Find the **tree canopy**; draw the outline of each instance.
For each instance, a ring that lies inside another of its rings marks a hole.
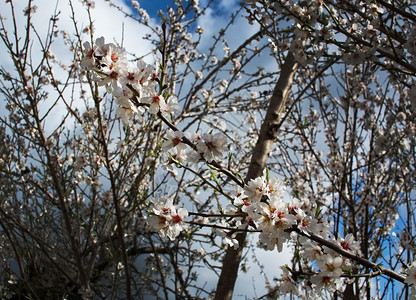
[[[0,5],[0,96],[0,297],[6,299],[229,299],[244,296],[260,300],[288,296],[298,299],[416,299],[415,193],[416,71],[416,3],[407,0],[313,1],[282,0],[229,2],[210,0],[174,0],[156,15],[147,13],[140,2],[105,1],[114,15],[122,15],[128,27],[119,37],[96,35],[97,25],[107,23],[98,4],[88,0],[57,3],[54,13],[47,17],[47,27],[38,24],[42,2],[9,0]],[[260,266],[261,294],[241,295],[235,282],[243,272],[254,272],[246,266],[258,262],[259,249],[280,252],[287,248],[292,255],[285,261],[275,261],[275,274],[269,274]],[[220,30],[213,21],[223,20]]]

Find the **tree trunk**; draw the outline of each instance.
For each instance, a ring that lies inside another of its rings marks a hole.
[[[281,118],[281,113],[285,107],[287,98],[292,85],[294,75],[297,69],[297,64],[294,59],[293,55],[289,53],[284,64],[283,64],[279,78],[274,89],[266,115],[261,127],[259,137],[253,152],[252,158],[249,167],[245,180],[246,184],[250,180],[258,177],[262,175],[273,144],[275,140],[280,124]],[[239,243],[239,248],[235,251],[233,247],[228,247],[225,255],[223,259],[223,264],[220,276],[217,285],[215,300],[228,300],[232,299],[233,292],[246,239],[246,232],[237,234],[236,238]]]

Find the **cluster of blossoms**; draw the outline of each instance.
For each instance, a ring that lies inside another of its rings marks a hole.
[[[311,62],[327,52],[337,33],[342,33],[337,35],[336,43],[341,53],[340,57],[348,64],[357,65],[369,58],[376,59],[374,54],[381,49],[388,49],[392,47],[401,49],[400,53],[397,53],[397,58],[404,60],[412,59],[415,48],[415,29],[407,25],[400,27],[406,34],[392,45],[391,38],[384,36],[386,12],[389,8],[388,4],[381,5],[378,1],[357,1],[354,5],[354,10],[360,14],[351,14],[351,3],[347,1],[338,1],[328,4],[321,0],[300,1],[272,1],[268,0],[262,1],[245,0],[246,5],[251,9],[252,14],[248,16],[249,21],[260,20],[265,24],[271,24],[273,20],[273,15],[278,16],[284,15],[293,20],[295,24],[293,28],[294,38],[290,43],[288,39],[279,39],[270,43],[271,48],[275,50],[279,49],[285,51],[290,44],[290,51],[298,62],[302,64]],[[333,22],[321,22],[325,19]],[[345,36],[341,43],[342,35]]]
[[[343,238],[329,238],[331,228],[330,223],[323,221],[321,217],[311,217],[302,208],[302,204],[299,200],[283,201],[283,195],[285,188],[282,182],[275,178],[269,180],[267,174],[250,181],[245,187],[240,189],[232,204],[227,207],[227,213],[234,213],[240,217],[234,218],[233,226],[223,221],[221,229],[217,229],[217,234],[224,239],[228,245],[235,248],[239,246],[236,237],[237,229],[246,229],[251,226],[260,230],[259,245],[269,250],[277,249],[280,253],[285,242],[297,239],[301,246],[300,254],[305,263],[303,267],[306,272],[302,274],[292,270],[287,266],[282,266],[282,280],[279,286],[280,292],[298,294],[301,289],[306,290],[309,295],[318,299],[323,291],[335,292],[341,285],[341,277],[348,274],[353,269],[353,263],[334,250],[308,239],[308,234],[312,233],[330,241],[339,248],[357,255],[360,254],[359,246],[352,234],[348,234]],[[184,220],[188,215],[188,211],[184,208],[177,208],[170,199],[163,197],[154,202],[153,209],[149,212],[148,223],[159,232],[161,237],[168,237],[173,241],[182,231],[187,229]],[[406,271],[407,278],[405,282],[412,285],[412,294],[416,293],[414,286],[416,279],[416,263],[413,263]],[[301,236],[295,232],[304,232],[307,236]],[[304,285],[300,285],[300,279],[307,279],[302,281]],[[183,135],[176,133],[177,137]],[[175,133],[171,133],[172,138]]]
[[[305,287],[310,289],[309,293],[315,293],[319,297],[321,291],[335,292],[341,284],[341,276],[351,271],[353,267],[352,262],[335,251],[329,248],[312,241],[306,241],[305,238],[302,242],[302,249],[301,253],[302,257],[305,261],[313,262],[318,269],[313,271],[313,275],[311,275],[305,283]],[[335,245],[346,251],[356,254],[360,253],[358,244],[354,239],[353,234],[347,234],[345,238],[331,239],[327,238]],[[299,288],[295,282],[293,274],[287,275],[280,287],[282,292],[287,292],[291,291],[298,294]],[[286,279],[291,278],[291,283]]]
[[[142,116],[147,106],[150,113],[155,114],[159,113],[166,114],[170,114],[177,113],[179,109],[176,96],[170,96],[166,98],[156,91],[160,82],[156,70],[150,65],[141,60],[133,67],[129,65],[124,49],[120,48],[113,44],[104,42],[104,37],[99,37],[92,46],[89,42],[84,42],[84,57],[81,64],[83,68],[92,72],[92,79],[101,86],[105,86],[108,93],[116,97],[116,102],[118,106],[116,113],[122,120],[126,124],[131,124],[133,115]],[[187,158],[192,162],[197,163],[200,159],[200,154],[208,162],[217,161],[222,159],[222,154],[226,149],[226,137],[221,133],[204,133],[200,136],[195,133],[190,133],[189,136],[194,145],[193,149],[188,149]],[[162,146],[163,150],[173,149],[171,155],[178,160],[185,157],[183,151],[187,148],[183,142],[184,133],[178,131],[168,133],[166,142]]]
[[[329,238],[331,226],[320,214],[312,216],[311,210],[303,210],[304,203],[296,199],[285,202],[283,196],[285,188],[282,182],[275,178],[270,180],[266,173],[263,176],[250,180],[246,186],[240,189],[232,204],[227,207],[227,213],[236,214],[232,225],[223,221],[217,232],[231,247],[239,247],[236,237],[236,229],[245,229],[252,227],[259,230],[259,245],[269,250],[277,249],[281,253],[284,243],[296,239],[301,246],[300,254],[306,263],[305,268],[311,271],[302,278],[307,278],[305,286],[311,294],[325,290],[333,293],[341,282],[341,276],[352,269],[352,262],[335,251],[307,238],[310,233],[328,240],[342,249],[359,255],[359,248],[352,235],[348,234],[344,239]],[[130,124],[134,115],[142,116],[147,108],[151,114],[168,114],[177,113],[179,109],[175,96],[163,96],[162,91],[156,91],[161,85],[156,69],[140,59],[133,68],[129,64],[124,50],[111,43],[106,44],[101,36],[94,44],[84,43],[84,56],[82,67],[92,72],[92,79],[102,86],[106,87],[107,92],[115,96],[118,107],[116,113],[126,124]],[[172,162],[183,164],[188,162],[196,164],[203,159],[208,163],[220,161],[227,148],[227,139],[223,133],[204,133],[200,135],[190,132],[186,138],[183,132],[177,130],[168,132],[162,147],[168,157],[166,167],[173,172]],[[188,217],[188,211],[184,208],[177,208],[169,198],[162,197],[153,202],[153,207],[147,220],[150,225],[157,230],[162,238],[167,237],[173,241],[186,227],[184,218]],[[285,293],[298,293],[300,288],[298,282],[299,274],[284,265],[280,290]],[[406,269],[406,283],[412,285],[412,295],[416,294],[416,262]],[[299,38],[299,43],[290,45],[298,61],[303,61],[302,50],[303,41]],[[86,159],[81,157],[76,160],[76,168],[82,169],[86,164]],[[219,91],[227,88],[228,83],[224,80],[219,83]],[[211,94],[206,90],[204,97],[208,100]],[[252,98],[258,97],[253,93]]]
[[[155,114],[159,112],[163,114],[177,113],[178,109],[177,100],[175,96],[171,96],[166,99],[156,91],[159,81],[157,73],[153,66],[146,64],[143,60],[139,60],[134,67],[129,65],[125,51],[121,48],[111,43],[104,43],[104,37],[99,37],[92,46],[89,42],[84,42],[84,57],[80,65],[87,70],[92,71],[92,79],[101,86],[106,86],[107,92],[116,97],[116,102],[118,106],[116,114],[120,117],[125,124],[130,124],[134,115],[142,116],[145,110],[145,106],[149,108],[150,113]]]
[[[265,173],[263,176],[251,180],[243,189],[239,190],[232,204],[227,206],[227,211],[231,213],[243,213],[247,215],[241,221],[242,226],[246,227],[249,225],[261,230],[259,241],[260,245],[270,250],[274,249],[277,246],[279,252],[282,251],[282,246],[290,237],[289,229],[296,225],[305,215],[299,207],[299,203],[294,200],[293,203],[285,203],[282,199],[285,188],[282,182],[276,178],[269,180]]]
[[[303,272],[293,271],[287,266],[282,266],[282,280],[279,287],[280,292],[298,294],[300,290],[306,290],[310,297],[320,299],[322,291],[335,292],[341,285],[343,275],[348,275],[353,269],[353,262],[336,251],[308,238],[311,233],[331,242],[335,246],[356,255],[360,255],[359,245],[352,234],[348,234],[343,238],[336,238],[330,237],[331,224],[323,220],[320,214],[312,216],[310,208],[299,200],[295,199],[286,202],[282,199],[285,188],[282,182],[275,178],[269,180],[266,174],[260,177],[253,179],[243,188],[239,190],[232,204],[227,207],[227,212],[245,216],[236,218],[235,228],[245,229],[251,226],[261,231],[259,237],[259,245],[269,250],[277,249],[280,253],[285,242],[296,240],[300,246],[300,255],[303,260]],[[413,263],[406,271],[407,278],[405,283],[412,284],[412,296],[416,291],[416,263]],[[230,246],[238,247],[238,241],[234,238],[236,231],[224,229],[221,235]],[[302,286],[299,279],[305,279]]]
[[[162,85],[155,69],[140,59],[135,66],[130,66],[125,51],[121,48],[111,43],[105,43],[104,38],[100,36],[92,45],[88,42],[84,42],[84,57],[81,63],[82,67],[91,73],[91,79],[106,88],[107,92],[115,97],[118,106],[116,114],[126,124],[131,124],[134,115],[141,117],[147,108],[151,114],[159,114],[166,115],[179,112],[176,96],[163,97],[161,91],[157,92],[157,88]],[[192,132],[188,134],[189,138],[185,138],[184,133],[177,131],[168,131],[166,141],[162,144],[162,148],[168,156],[167,168],[173,170],[171,162],[187,163],[185,162],[198,163],[202,158],[209,163],[222,160],[222,153],[226,150],[227,138],[221,133],[203,133],[201,136]],[[160,233],[161,237],[169,237],[172,241],[184,228],[183,219],[189,214],[183,207],[177,211],[171,200],[162,198],[153,203],[154,207],[148,219],[148,223]],[[83,167],[83,160],[78,164]],[[190,147],[186,146],[184,138]]]
[[[223,152],[227,150],[227,140],[225,135],[219,132],[214,134],[210,133],[204,133],[200,136],[194,132],[187,133],[188,139],[182,131],[172,131],[172,130],[167,133],[167,137],[165,141],[162,145],[162,150],[164,150],[167,157],[165,168],[173,172],[172,163],[186,164],[188,162],[196,165],[202,158],[209,163],[222,160]],[[186,147],[184,140],[186,140],[190,147]]]
[[[224,135],[220,133],[213,134],[205,133],[201,137],[195,133],[189,133],[191,141],[187,142],[194,143],[194,147],[187,147],[183,141],[185,137],[184,133],[180,131],[168,131],[166,141],[162,144],[162,148],[168,157],[166,167],[165,168],[173,172],[172,163],[183,163],[190,162],[195,164],[199,162],[202,156],[207,162],[217,161],[222,158],[222,153],[225,149],[226,139]],[[161,198],[153,203],[154,207],[148,219],[148,223],[157,230],[162,238],[168,236],[172,241],[184,229],[186,229],[183,222],[183,218],[187,217],[189,212],[184,208],[180,208],[177,212],[175,207],[170,199]]]
[[[243,188],[239,191],[232,204],[227,207],[228,212],[239,214],[243,213],[244,217],[239,218],[236,227],[245,229],[251,226],[261,231],[259,237],[259,245],[269,250],[277,249],[281,253],[284,243],[296,239],[300,242],[302,251],[300,253],[304,259],[318,268],[309,273],[307,286],[318,293],[322,290],[334,291],[340,282],[341,275],[347,270],[351,270],[352,263],[335,251],[310,240],[306,237],[297,234],[297,232],[308,234],[312,233],[325,239],[329,239],[331,224],[323,220],[321,216],[312,217],[303,209],[301,201],[294,199],[288,202],[283,201],[283,195],[285,188],[282,182],[275,178],[269,180],[267,174],[252,180]],[[299,287],[297,281],[298,276],[292,273],[289,267],[282,267],[283,272],[280,290],[284,293],[298,293]],[[359,254],[359,247],[352,235],[348,234],[345,238],[332,239],[333,244],[338,246],[344,250]],[[228,244],[236,246],[237,240],[233,238],[232,231],[224,231],[223,236]]]
[[[158,230],[161,237],[163,238],[167,236],[172,240],[173,240],[179,235],[182,230],[187,229],[183,219],[188,216],[188,211],[184,208],[177,208],[173,203],[172,199],[162,197],[157,200],[153,202],[153,208],[151,212],[149,212],[148,223],[154,228]]]

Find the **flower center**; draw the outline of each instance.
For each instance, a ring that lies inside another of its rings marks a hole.
[[[174,215],[172,218],[172,222],[175,224],[178,224],[182,222],[182,217],[178,215]]]

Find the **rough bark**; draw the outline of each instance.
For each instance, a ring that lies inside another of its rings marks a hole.
[[[255,147],[253,153],[247,174],[245,180],[246,184],[251,179],[261,176],[266,165],[267,160],[269,156],[279,128],[281,119],[281,113],[285,107],[288,94],[292,86],[294,76],[297,69],[297,64],[294,59],[293,55],[289,53],[282,67],[280,75],[273,92],[266,115],[261,127],[259,137]],[[245,232],[237,235],[236,238],[239,243],[239,248],[235,250],[233,247],[228,247],[225,255],[223,259],[223,263],[221,273],[217,284],[215,300],[228,300],[232,299],[233,292],[238,273],[239,266],[242,256],[247,234]]]

